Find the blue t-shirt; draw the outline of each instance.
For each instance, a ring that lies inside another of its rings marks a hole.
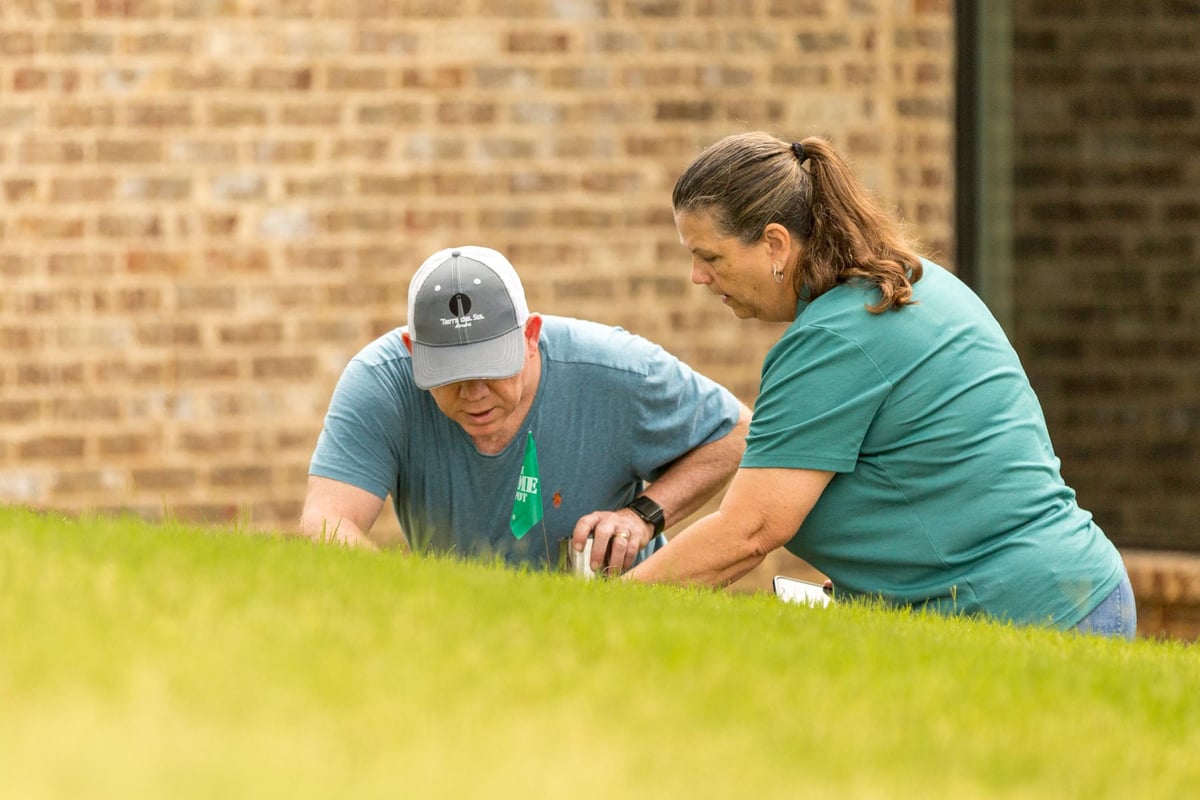
[[[1038,400],[1005,333],[979,298],[951,273],[926,260],[923,278],[914,285],[914,305],[873,315],[864,306],[878,301],[878,290],[859,283],[841,284],[799,308],[797,318],[767,356],[742,466],[801,468],[837,472],[787,548],[828,575],[842,594],[880,596],[895,604],[930,605],[947,613],[981,613],[1016,622],[1073,627],[1116,587],[1124,573],[1121,557],[1063,481]]]
[[[397,516],[415,552],[443,552],[539,567],[556,562],[559,539],[570,536],[579,517],[594,511],[621,509],[682,454],[727,435],[738,419],[738,403],[730,393],[651,342],[618,328],[567,318],[545,315],[539,345],[542,367],[540,383],[521,432],[498,455],[481,454],[464,430],[440,411],[431,394],[414,385],[409,354],[397,328],[365,347],[347,366],[334,392],[310,466],[310,474],[349,483],[382,498],[391,494]],[[539,524],[518,541],[509,527],[528,431],[536,444],[545,527]]]

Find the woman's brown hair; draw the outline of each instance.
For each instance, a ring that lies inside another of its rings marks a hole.
[[[672,200],[675,211],[708,211],[722,236],[735,236],[745,245],[759,241],[768,223],[780,223],[804,244],[793,282],[798,296],[814,299],[838,284],[861,278],[881,290],[881,302],[866,307],[873,313],[896,310],[912,302],[912,285],[922,276],[921,260],[903,236],[899,224],[888,215],[827,140],[813,136],[792,144],[762,132],[729,135],[708,148],[688,167],[675,184]]]

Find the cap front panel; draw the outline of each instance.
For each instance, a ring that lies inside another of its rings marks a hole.
[[[415,299],[415,318],[409,321],[414,340],[430,347],[454,346],[491,340],[519,327],[516,311],[503,281],[489,268],[477,260],[453,253],[449,258],[427,276]]]

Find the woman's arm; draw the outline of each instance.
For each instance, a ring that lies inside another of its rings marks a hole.
[[[667,546],[625,575],[626,579],[650,583],[671,583],[725,586],[742,577],[760,563],[770,553],[792,538],[833,476],[834,472],[780,468],[741,468],[737,472],[718,510],[696,522],[675,536]]]

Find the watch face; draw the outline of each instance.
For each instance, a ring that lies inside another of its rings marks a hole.
[[[653,525],[656,533],[661,532],[664,521],[664,510],[654,501],[650,498],[644,495],[638,497],[631,501],[628,507],[636,513],[646,522]]]

